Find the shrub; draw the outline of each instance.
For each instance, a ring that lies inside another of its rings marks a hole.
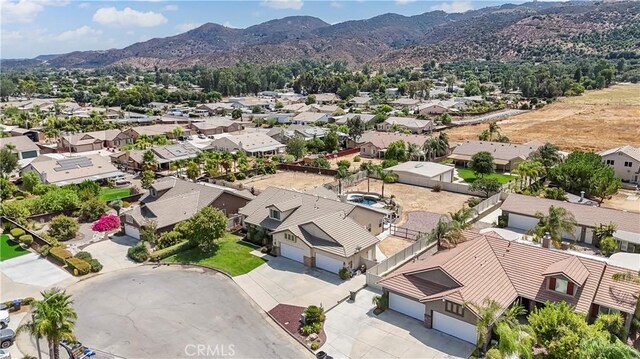
[[[93,258],[91,254],[89,252],[83,251],[79,251],[74,257],[88,262],[90,260]]]
[[[233,174],[229,174],[228,176],[227,174],[226,180],[230,182],[235,182],[236,180],[236,176]]]
[[[470,208],[472,208],[476,206],[482,202],[482,199],[478,197],[470,197],[466,202]]]
[[[246,179],[246,175],[244,173],[240,172],[235,175],[237,180],[242,180]]]
[[[157,241],[156,248],[157,250],[167,248],[181,242],[183,239],[182,234],[176,231],[169,231],[171,232],[166,232],[161,235]]]
[[[372,304],[376,305],[376,308],[381,311],[387,310],[388,306],[388,296],[386,295],[376,295],[372,300]]]
[[[91,230],[99,232],[108,232],[120,228],[120,218],[117,216],[112,214],[104,215],[92,225]]]
[[[337,165],[339,168],[344,167],[345,169],[349,169],[350,165],[351,165],[350,161],[346,160],[341,160],[337,162]]]
[[[338,272],[340,278],[343,280],[347,280],[349,277],[349,270],[346,268],[342,268],[341,270],[340,268],[339,274]]]
[[[163,259],[176,254],[195,247],[198,245],[190,241],[186,240],[186,241],[181,242],[172,246],[159,250],[154,251],[150,256],[151,261],[159,261]]]
[[[11,237],[12,236],[17,239],[18,238],[27,233],[21,228],[14,228],[10,230]]]
[[[314,329],[312,325],[304,325],[300,327],[299,331],[302,335],[307,336],[314,333],[313,331]]]
[[[322,157],[318,157],[312,162],[311,166],[317,168],[323,168],[328,169],[330,168],[330,164],[328,160],[326,158]]]
[[[43,257],[44,257],[48,256],[51,248],[51,246],[47,245],[43,245],[38,248],[38,253]]]
[[[144,262],[149,259],[149,251],[145,243],[143,242],[139,242],[139,243],[132,247],[128,249],[127,254],[128,257],[134,261],[139,263]]]
[[[73,256],[72,255],[68,250],[67,250],[63,247],[55,247],[50,249],[49,253],[59,264],[64,265],[65,261]]]
[[[442,185],[438,184],[437,184],[433,186],[432,189],[433,192],[440,192],[442,189]]]
[[[320,344],[318,343],[320,342],[315,341],[310,344],[310,349],[315,351],[315,350],[319,349]]]
[[[618,246],[617,242],[616,241],[613,237],[608,236],[603,238],[599,241],[599,247],[602,252],[605,256],[609,256],[613,254],[616,250]]]
[[[73,271],[74,276],[75,275],[85,275],[91,272],[91,265],[85,261],[81,259],[72,257],[67,259],[66,260],[67,265],[69,265]]]
[[[398,164],[398,161],[393,159],[387,159],[383,160],[382,164],[381,164],[383,168],[393,167],[394,166]]]
[[[500,352],[497,348],[491,348],[486,352],[485,357],[487,359],[502,359],[502,356]]]
[[[95,272],[94,273],[98,272],[102,270],[103,266],[97,259],[90,259],[88,262],[91,267],[91,272]]]
[[[313,332],[314,333],[318,334],[322,332],[322,322],[317,322],[312,324]]]
[[[53,218],[49,225],[48,234],[57,239],[61,241],[66,241],[74,238],[79,228],[78,222],[73,218],[64,215],[60,215]]]
[[[361,162],[361,157],[358,155],[353,158],[353,162]]]
[[[314,305],[310,305],[312,306],[307,307],[304,312],[307,324],[311,324],[324,322],[325,318],[324,308],[321,306],[319,307]]]
[[[131,206],[131,203],[126,201],[122,201],[122,206],[123,208],[127,208]]]
[[[23,305],[29,305],[35,301],[35,298],[31,297],[27,297],[23,299],[22,302]]]
[[[26,234],[19,237],[19,242],[23,245],[27,247],[29,247],[31,246],[33,242],[33,238],[31,235],[27,234]]]
[[[79,212],[79,216],[82,221],[86,222],[90,222],[95,221],[107,212],[108,208],[104,202],[97,198],[91,198],[83,203],[80,208]]]
[[[498,217],[498,224],[497,222],[498,228],[504,228],[508,226],[508,215],[501,215],[499,216]]]

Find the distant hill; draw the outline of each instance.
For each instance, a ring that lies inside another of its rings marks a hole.
[[[640,57],[640,2],[568,2],[564,3],[534,2],[518,5],[506,5],[453,14],[437,11],[411,16],[385,14],[370,19],[345,22],[331,25],[315,17],[299,16],[273,20],[243,29],[234,29],[211,23],[172,37],[158,38],[134,44],[122,49],[74,52],[66,54],[42,56],[32,60],[3,60],[1,65],[9,67],[51,66],[73,68],[89,68],[123,64],[141,67],[185,67],[197,64],[230,65],[240,62],[257,63],[281,63],[307,59],[323,59],[342,60],[351,65],[419,65],[431,59],[442,61],[482,58],[490,58],[508,60],[526,58],[555,58],[567,55],[606,55],[613,52],[634,52]]]

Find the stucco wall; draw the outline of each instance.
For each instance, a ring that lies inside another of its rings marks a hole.
[[[383,231],[383,227],[382,222],[385,214],[380,213],[360,207],[355,207],[354,210],[349,213],[348,217],[352,219],[357,223],[366,228],[371,228],[370,232],[374,235],[378,235]]]

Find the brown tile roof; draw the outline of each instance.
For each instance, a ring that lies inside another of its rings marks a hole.
[[[371,143],[376,147],[380,149],[386,148],[390,143],[402,140],[408,144],[413,143],[421,147],[428,138],[427,136],[421,135],[405,134],[397,133],[379,132],[372,131],[368,132],[365,132],[359,140],[359,143],[362,144]]]
[[[472,156],[479,152],[485,151],[490,153],[495,160],[510,161],[517,158],[526,159],[541,146],[541,142],[531,142],[524,144],[516,144],[484,141],[468,140],[455,147],[451,155],[466,156]]]
[[[0,138],[0,148],[4,148],[7,144],[12,144],[17,152],[34,151],[40,150],[39,148],[29,137],[25,136],[16,136],[10,137]]]
[[[602,276],[594,301],[596,304],[619,310],[629,313],[633,313],[640,294],[640,285],[629,281],[614,281],[612,276],[616,273],[625,273],[630,271],[623,268],[612,266],[607,266]],[[630,272],[635,276],[637,273]]]
[[[515,194],[510,194],[500,208],[507,212],[532,216],[537,212],[547,213],[550,206],[560,207],[564,208],[573,214],[576,220],[577,224],[592,227],[598,224],[612,222],[616,225],[618,230],[626,231],[636,233],[640,233],[640,215],[636,213],[621,211],[613,209],[578,204],[530,196]]]
[[[577,284],[582,286],[589,275],[589,271],[587,269],[582,263],[578,257],[572,256],[564,259],[560,261],[553,263],[548,266],[546,270],[541,273],[545,276],[559,275],[563,275]]]
[[[336,212],[313,220],[309,223],[296,226],[287,228],[296,234],[301,234],[303,239],[307,240],[311,245],[319,249],[342,256],[348,257],[356,253],[360,250],[370,247],[378,243],[378,239],[367,230],[350,218],[343,212]],[[322,239],[313,236],[308,232],[304,228],[310,224],[316,226],[336,242],[335,244]]]

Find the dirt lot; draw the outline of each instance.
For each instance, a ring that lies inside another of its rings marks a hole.
[[[397,202],[402,207],[403,215],[401,219],[397,224],[400,225],[406,221],[408,212],[419,211],[427,211],[442,214],[446,214],[449,212],[454,212],[461,208],[464,204],[471,196],[455,193],[442,191],[434,193],[431,189],[403,184],[394,183],[392,184],[385,184],[385,196],[389,196],[394,195]],[[371,192],[381,193],[381,181],[372,179],[371,182]],[[350,191],[367,191],[367,181],[365,180],[359,184],[348,189]]]
[[[329,161],[332,169],[338,169],[337,163],[342,160],[347,160],[351,162],[350,171],[358,171],[361,163],[366,162],[371,162],[374,164],[381,164],[383,160],[381,159],[362,157],[360,162],[353,162],[354,157],[358,156],[358,154],[354,154],[350,155],[336,158]]]
[[[501,132],[509,137],[513,143],[522,143],[535,139],[542,141],[548,141],[557,145],[563,150],[568,151],[578,150],[591,151],[598,151],[629,144],[640,147],[640,85],[616,85],[604,90],[588,91],[583,96],[563,98],[552,104],[541,109],[499,121]],[[478,134],[488,126],[485,124],[454,128],[447,131],[452,142],[468,139],[477,139]]]
[[[640,212],[640,194],[639,194],[632,190],[620,190],[612,199],[604,201],[601,206],[605,207],[634,212]]]
[[[394,236],[390,236],[382,240],[378,245],[379,249],[388,257],[397,253],[412,244],[413,242],[403,238]]]
[[[275,175],[271,175],[258,178],[253,178],[242,181],[241,182],[246,189],[253,187],[259,190],[263,190],[271,186],[275,186],[287,188],[291,188],[302,191],[308,190],[329,182],[333,182],[334,180],[331,176],[321,175],[309,173],[288,171],[278,171]]]

